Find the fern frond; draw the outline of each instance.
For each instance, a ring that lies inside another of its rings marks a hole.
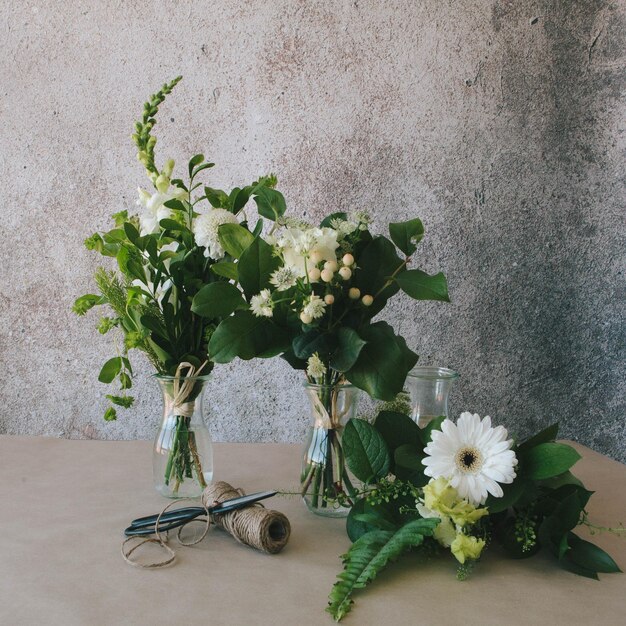
[[[354,590],[362,588],[372,581],[390,562],[395,560],[403,553],[413,547],[419,546],[427,536],[431,536],[440,519],[435,518],[412,520],[396,531],[375,530],[367,533],[358,539],[342,557],[344,569],[338,576],[338,580],[334,585],[329,597],[329,605],[326,609],[338,623],[350,610],[353,602],[351,597]]]

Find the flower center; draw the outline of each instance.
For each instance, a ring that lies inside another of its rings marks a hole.
[[[455,462],[458,469],[462,472],[467,474],[472,473],[472,474],[478,472],[481,468],[483,464],[483,457],[480,451],[474,447],[467,446],[460,449],[455,456]]]

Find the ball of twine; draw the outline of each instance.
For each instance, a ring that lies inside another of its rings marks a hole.
[[[283,514],[277,511],[265,509],[260,502],[249,506],[222,514],[207,515],[205,520],[195,519],[188,523],[205,521],[206,525],[200,537],[190,542],[184,542],[180,536],[184,526],[178,529],[177,536],[179,542],[186,547],[200,542],[207,535],[211,522],[227,532],[240,543],[244,544],[270,554],[279,553],[288,542],[291,530],[288,518]],[[133,566],[145,569],[154,569],[167,566],[175,562],[176,554],[174,549],[167,545],[168,537],[159,532],[160,517],[173,505],[181,501],[178,500],[167,505],[158,516],[155,526],[155,537],[143,538],[136,542],[137,537],[129,537],[122,543],[122,555],[125,561]],[[245,495],[242,489],[237,489],[222,480],[207,486],[202,495],[202,505],[206,510],[222,502]],[[155,543],[165,550],[167,557],[163,560],[144,563],[129,558],[138,548],[147,543]],[[129,541],[136,544],[128,548]]]
[[[288,518],[283,514],[277,511],[265,509],[261,503],[226,513],[211,516],[213,523],[230,534],[239,542],[271,554],[279,553],[288,542],[291,530]],[[208,485],[203,493],[202,500],[204,506],[208,507],[244,495],[242,490],[237,490],[226,482],[218,481]]]

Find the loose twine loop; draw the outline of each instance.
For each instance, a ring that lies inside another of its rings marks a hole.
[[[208,508],[227,500],[245,495],[243,489],[236,489],[226,482],[218,481],[207,486],[203,493],[201,500],[206,513],[206,519],[196,518],[188,523],[205,521],[205,527],[201,535],[195,540],[188,542],[182,541],[181,534],[186,524],[178,529],[177,538],[181,545],[190,546],[197,544],[205,538],[212,522],[230,534],[238,542],[271,554],[279,553],[287,543],[290,535],[290,524],[288,518],[278,511],[268,510],[260,503],[222,514],[210,515]],[[163,514],[173,505],[182,500],[178,500],[168,504],[160,513],[155,524],[155,537],[142,538],[128,550],[126,547],[128,543],[138,539],[130,536],[123,542],[121,552],[125,561],[133,566],[145,569],[154,569],[167,566],[174,562],[176,555],[175,550],[167,545],[168,537],[159,533],[159,525]],[[145,563],[134,561],[130,557],[138,548],[147,543],[156,543],[166,551],[168,556],[164,560]]]

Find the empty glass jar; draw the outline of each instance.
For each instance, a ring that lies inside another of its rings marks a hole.
[[[432,366],[417,366],[410,371],[406,383],[410,393],[413,419],[422,429],[433,419],[441,416],[448,417],[448,398],[451,388],[459,376],[455,371],[447,368]]]

